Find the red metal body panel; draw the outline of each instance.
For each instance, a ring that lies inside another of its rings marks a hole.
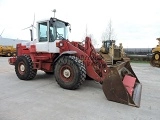
[[[16,58],[14,57],[10,58],[9,57],[8,61],[10,65],[14,65],[16,61]]]
[[[132,96],[134,88],[135,82],[136,82],[136,78],[134,77],[128,76],[130,75],[125,75],[124,80],[123,78],[123,83],[127,90],[130,95],[131,96]]]
[[[37,53],[36,51],[36,47],[35,45],[31,45],[28,49],[25,45],[19,44],[17,44],[17,56],[20,56],[26,54],[24,55],[29,55],[31,58],[33,62],[33,65],[34,69],[43,70],[48,72],[52,72],[53,70],[53,60],[55,56],[54,54],[48,53]],[[14,65],[16,60],[16,57],[12,58],[9,58],[9,63],[12,65]]]

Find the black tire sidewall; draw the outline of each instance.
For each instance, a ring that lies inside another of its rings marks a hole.
[[[67,56],[63,56],[65,57],[60,58],[58,62],[56,63],[55,70],[55,76],[56,80],[61,87],[67,89],[74,89],[74,85],[75,87],[78,83],[80,78],[80,72],[79,72],[80,70],[79,65],[69,57]],[[72,72],[74,72],[70,74],[73,74],[73,79],[71,81],[67,82],[66,82],[62,80],[61,79],[60,75],[61,71],[60,72],[61,67],[65,66],[63,65],[69,65],[72,69],[71,73]]]
[[[15,66],[15,70],[17,75],[19,79],[23,80],[27,80],[30,74],[30,67],[29,62],[28,62],[26,57],[24,56],[19,56],[16,61]],[[25,71],[23,75],[21,73],[20,75],[19,69],[19,65],[22,61],[25,67]]]

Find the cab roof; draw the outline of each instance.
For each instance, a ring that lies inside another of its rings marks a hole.
[[[69,23],[59,19],[51,17],[51,18],[38,21],[36,22],[39,23],[45,22],[53,20],[54,21],[59,21],[64,23],[70,25]]]

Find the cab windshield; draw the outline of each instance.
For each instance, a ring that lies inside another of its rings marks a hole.
[[[68,26],[70,24],[67,24],[63,22],[56,20],[58,21],[55,21],[52,25],[51,23],[49,29],[50,33],[50,37],[51,41],[54,40],[64,40],[68,39],[68,29],[69,31]]]

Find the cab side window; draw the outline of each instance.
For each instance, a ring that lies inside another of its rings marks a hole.
[[[42,22],[44,23],[39,23],[39,42],[47,42],[48,38],[47,40],[48,37],[47,36],[47,22]]]

